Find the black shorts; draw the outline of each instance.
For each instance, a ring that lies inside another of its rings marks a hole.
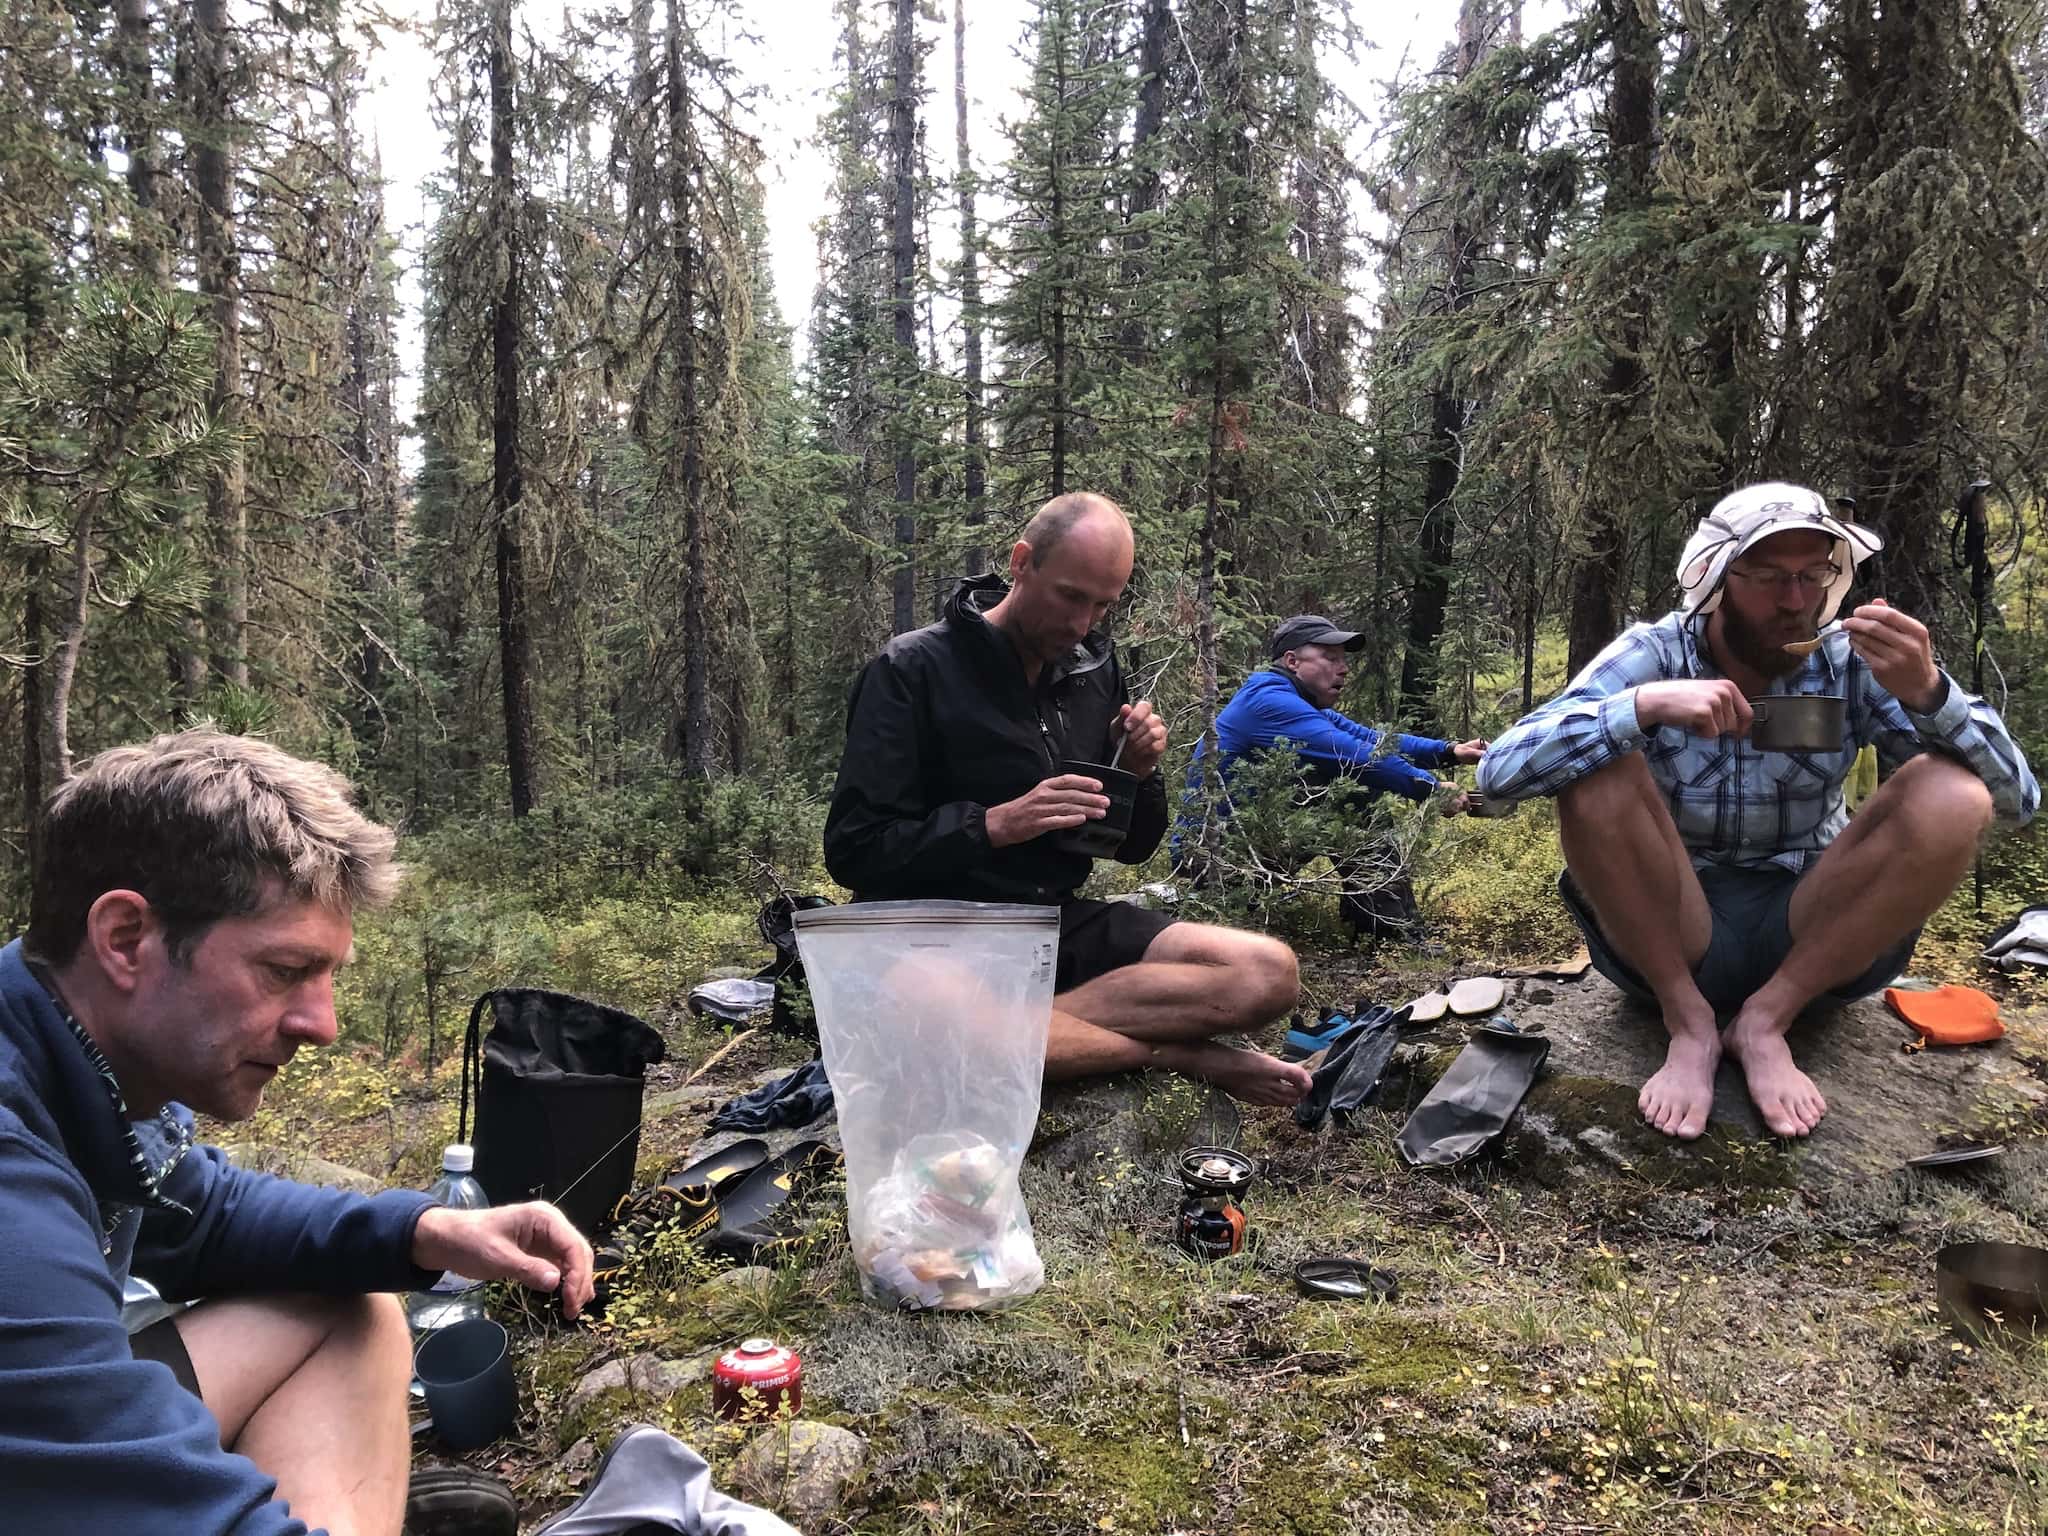
[[[1692,975],[1704,998],[1720,1014],[1732,1014],[1775,973],[1793,945],[1788,908],[1800,876],[1779,868],[1739,868],[1709,865],[1696,870],[1712,916],[1711,942]],[[1584,897],[1567,871],[1559,877],[1559,896],[1584,934],[1595,969],[1635,1000],[1655,1004],[1652,989],[1610,945]],[[1879,957],[1863,974],[1831,990],[1815,1001],[1847,1004],[1887,986],[1909,964],[1920,930],[1916,929]]]
[[[192,1361],[173,1317],[166,1316],[130,1335],[131,1352],[137,1361],[155,1361],[169,1368],[179,1384],[196,1397],[202,1397]]]
[[[1179,920],[1174,915],[1141,907],[1132,902],[1073,899],[1061,905],[1059,945],[1055,981],[1055,994],[1066,992],[1108,972],[1139,962],[1157,935]]]

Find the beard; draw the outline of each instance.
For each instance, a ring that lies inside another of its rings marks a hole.
[[[1770,639],[1764,629],[1754,624],[1734,606],[1724,600],[1719,609],[1722,620],[1722,637],[1734,661],[1768,679],[1776,679],[1797,670],[1807,658],[1787,652],[1783,647],[1791,641],[1810,638],[1817,628],[1820,606],[1817,602],[1805,618],[1799,633],[1777,640]]]

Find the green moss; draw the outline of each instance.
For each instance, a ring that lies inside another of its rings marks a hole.
[[[1468,1355],[1448,1333],[1395,1307],[1365,1302],[1303,1301],[1287,1317],[1292,1345],[1302,1351],[1341,1352],[1346,1358],[1342,1370],[1330,1379],[1350,1390],[1375,1393],[1428,1391],[1456,1381]]]

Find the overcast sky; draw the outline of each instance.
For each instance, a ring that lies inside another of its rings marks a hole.
[[[816,266],[816,223],[824,211],[831,172],[816,142],[817,123],[837,78],[833,55],[838,33],[831,0],[749,0],[743,9],[756,41],[734,35],[723,45],[749,79],[765,87],[756,128],[767,151],[766,197],[777,298],[784,317],[801,328],[809,308]],[[432,63],[422,36],[388,35],[370,65],[370,111],[388,179],[387,220],[403,243],[405,317],[399,345],[408,377],[401,396],[401,411],[409,415],[415,395],[419,347],[417,264],[423,215],[422,181],[443,163],[446,145],[427,114]],[[978,169],[986,175],[1002,157],[1001,123],[1019,116],[1029,68],[1017,51],[1032,0],[967,0],[967,62],[971,132]],[[1358,8],[1372,47],[1354,61],[1330,61],[1338,83],[1376,120],[1388,78],[1426,68],[1448,40],[1457,9],[1451,0],[1387,0]],[[954,160],[952,0],[941,0],[945,21],[920,23],[934,45],[927,61],[927,134],[935,171],[951,172]],[[944,262],[958,249],[949,203],[932,220],[933,256]],[[387,12],[416,18],[423,35],[433,18],[433,0],[387,1]],[[518,24],[551,31],[563,8],[526,6]]]

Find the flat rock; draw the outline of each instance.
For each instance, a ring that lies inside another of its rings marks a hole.
[[[765,1288],[773,1282],[775,1272],[766,1266],[742,1266],[715,1275],[699,1287],[699,1293],[706,1296],[729,1292],[741,1292]]]
[[[732,1096],[729,1087],[697,1084],[677,1088],[648,1096],[644,1103],[643,1120],[651,1121],[677,1113],[716,1106]]]
[[[840,1507],[846,1485],[864,1466],[868,1449],[863,1437],[842,1428],[801,1419],[762,1430],[743,1450],[736,1466],[740,1486],[777,1508],[798,1525],[808,1528],[831,1517]]]
[[[2009,1118],[2048,1119],[2048,1082],[2041,1061],[2048,1030],[2008,1016],[2009,1036],[1989,1046],[1902,1051],[1912,1032],[1875,997],[1803,1017],[1788,1036],[1794,1055],[1826,1097],[1830,1112],[1809,1139],[1785,1143],[1770,1135],[1750,1103],[1738,1065],[1725,1058],[1718,1073],[1710,1132],[1695,1144],[1672,1141],[1643,1124],[1634,1104],[1641,1083],[1662,1065],[1666,1038],[1656,1011],[1634,1003],[1596,973],[1578,982],[1519,980],[1510,984],[1503,1009],[1518,1027],[1552,1041],[1545,1069],[1509,1129],[1506,1152],[1515,1161],[1571,1160],[1585,1167],[1650,1168],[1678,1179],[1724,1176],[1736,1144],[1761,1144],[1779,1155],[1773,1176],[1811,1189],[1892,1172],[1917,1154],[1935,1150],[1939,1137]],[[1403,1115],[1435,1079],[1471,1026],[1450,1021],[1413,1039],[1424,1048],[1404,1082],[1397,1069],[1381,1092],[1381,1107]]]
[[[624,1389],[640,1396],[663,1399],[684,1388],[707,1379],[713,1357],[712,1353],[677,1361],[665,1360],[649,1352],[631,1357],[609,1361],[583,1377],[565,1404],[562,1417],[568,1421],[606,1392]]]
[[[1104,1166],[1157,1166],[1179,1149],[1193,1145],[1236,1146],[1242,1126],[1238,1107],[1225,1093],[1207,1085],[1166,1072],[1136,1072],[1046,1086],[1029,1158],[1058,1173],[1092,1172]]]
[[[361,1171],[308,1153],[278,1148],[253,1148],[229,1144],[219,1148],[236,1164],[254,1171],[270,1173],[302,1183],[333,1187],[360,1194],[377,1194],[387,1187],[384,1181]]]

